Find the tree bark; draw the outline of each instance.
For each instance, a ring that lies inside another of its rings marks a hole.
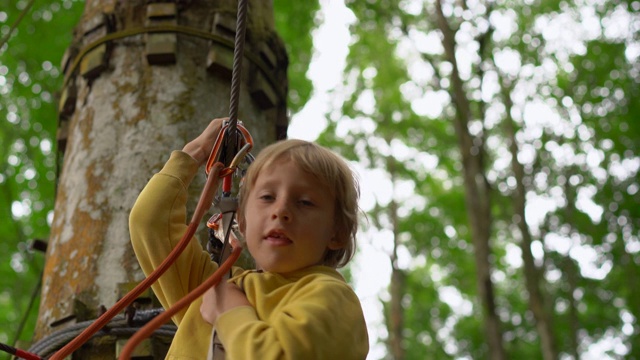
[[[468,123],[472,118],[471,108],[458,71],[457,61],[455,55],[455,33],[450,27],[443,12],[441,0],[437,0],[436,5],[436,14],[438,26],[443,36],[442,42],[447,60],[452,64],[451,82],[451,96],[456,109],[456,113],[454,126],[458,139],[459,148],[462,156],[465,193],[465,198],[475,253],[475,257],[477,272],[477,285],[480,302],[483,308],[485,332],[489,349],[489,358],[493,360],[502,360],[506,358],[502,340],[500,321],[497,315],[493,285],[491,278],[490,243],[491,224],[492,220],[490,202],[490,190],[484,174],[482,159],[484,144],[474,143],[474,138],[469,132]]]
[[[580,344],[580,337],[579,333],[580,327],[580,314],[578,308],[579,303],[575,298],[575,293],[578,288],[579,270],[571,257],[567,254],[561,261],[561,270],[566,275],[568,287],[568,300],[569,304],[568,315],[569,328],[568,341],[569,352],[572,356],[574,360],[581,360],[579,348]],[[576,223],[574,217],[575,209],[575,190],[570,187],[569,181],[566,181],[564,194],[565,194],[567,205],[565,209],[565,214],[568,225]]]
[[[405,293],[406,281],[406,275],[403,270],[399,268],[397,250],[400,242],[399,235],[398,206],[397,202],[393,198],[389,204],[388,213],[391,222],[393,237],[393,248],[390,260],[392,268],[390,283],[390,292],[389,321],[389,335],[388,346],[393,360],[404,360],[406,352],[403,333],[404,329],[404,310],[402,304],[402,299]],[[388,169],[395,190],[395,167],[393,158],[387,158],[387,171]]]
[[[524,167],[518,160],[518,144],[516,138],[516,133],[511,115],[513,105],[510,94],[511,90],[503,77],[499,75],[505,104],[505,128],[507,137],[510,142],[511,161],[512,169],[516,182],[516,190],[513,195],[513,204],[515,212],[515,221],[520,231],[522,238],[520,244],[524,266],[525,284],[529,297],[529,307],[534,316],[544,360],[556,360],[558,356],[551,315],[545,303],[541,288],[541,280],[539,274],[539,270],[535,265],[534,258],[531,250],[532,238],[525,216],[526,192],[524,181]]]
[[[60,151],[64,151],[64,161],[58,184],[54,216],[44,272],[42,296],[35,339],[41,339],[76,322],[97,318],[100,306],[110,307],[136,283],[144,278],[131,247],[128,233],[128,215],[139,193],[152,175],[160,170],[172,150],[179,150],[188,141],[198,135],[213,118],[229,116],[230,77],[224,68],[207,67],[212,51],[219,56],[233,54],[229,46],[194,33],[177,31],[165,33],[138,33],[107,42],[103,65],[92,68],[92,53],[87,53],[76,69],[68,68],[69,80],[65,90],[77,89],[77,95],[61,107]],[[286,53],[274,29],[272,1],[251,0],[247,14],[247,30],[242,71],[239,116],[255,139],[254,153],[286,132]],[[148,16],[152,2],[137,1],[93,0],[87,1],[82,19],[77,28],[73,48],[80,49],[108,34],[160,24],[172,24],[183,29],[195,29],[205,33],[215,33],[233,43],[233,36],[222,24],[235,22],[237,1],[175,1],[176,10],[173,18],[162,10],[156,18]],[[82,359],[114,358],[114,345],[101,345],[101,355],[88,355],[91,351],[79,351]],[[204,183],[204,173],[191,186],[190,210],[194,208]],[[170,53],[154,57],[154,44],[175,49],[173,61]],[[264,88],[277,95],[274,103],[265,102]],[[277,83],[266,81],[270,76],[278,79]],[[270,67],[269,75],[263,70]]]

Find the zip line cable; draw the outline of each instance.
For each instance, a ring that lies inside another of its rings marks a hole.
[[[137,310],[134,312],[125,311],[125,314],[120,314],[114,317],[104,328],[92,335],[91,339],[96,339],[101,337],[120,336],[130,336],[139,331],[141,327],[164,310],[162,309],[153,309],[149,310]],[[76,337],[90,325],[95,321],[93,320],[87,320],[66,327],[51,334],[35,343],[30,347],[29,352],[37,354],[43,358],[47,358]],[[176,331],[176,326],[172,324],[166,324],[155,330],[153,335],[165,339],[172,339]]]
[[[232,74],[230,101],[230,110],[225,147],[225,153],[229,160],[224,164],[233,169],[238,164],[233,164],[243,155],[249,151],[252,145],[252,141],[248,141],[241,151],[237,151],[238,114],[242,63],[246,29],[246,14],[249,0],[239,0],[238,7],[236,32]],[[166,322],[176,313],[204,294],[210,288],[218,284],[230,271],[232,266],[239,258],[242,248],[237,246],[230,254],[224,250],[229,244],[229,237],[231,226],[229,225],[224,238],[221,256],[219,261],[220,267],[205,281],[166,311],[147,324],[126,343],[118,360],[128,360],[138,344],[152,333],[154,329]],[[223,182],[223,195],[231,195],[226,190]],[[223,179],[230,180],[231,174]],[[210,159],[216,155],[212,152]]]
[[[246,16],[248,5],[248,0],[239,0],[238,7],[236,31],[234,53],[232,73],[232,78],[230,98],[229,131],[231,134],[235,133],[238,119],[239,97],[241,81],[242,62],[244,53],[244,48],[246,28]]]

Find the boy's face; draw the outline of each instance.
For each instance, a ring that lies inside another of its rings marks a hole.
[[[257,267],[265,271],[284,273],[301,269],[309,266],[321,264],[327,249],[338,249],[342,247],[335,239],[334,210],[335,199],[329,195],[329,191],[312,175],[302,170],[290,159],[277,159],[270,167],[262,169],[248,195],[243,219],[239,221],[240,229],[244,234],[249,251],[256,262]]]

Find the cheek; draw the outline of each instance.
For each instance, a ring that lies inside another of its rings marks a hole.
[[[332,224],[331,228],[329,229],[331,241],[334,245],[335,244],[343,245],[348,235],[345,230],[345,226],[341,224],[336,220]]]
[[[247,239],[251,236],[254,236],[257,231],[256,229],[259,227],[257,222],[254,216],[252,216],[251,212],[246,212],[240,217],[238,223],[240,232],[245,236],[245,239]]]
[[[333,250],[337,250],[343,248],[345,245],[345,234],[331,233],[329,236],[330,240],[327,246],[329,249]]]

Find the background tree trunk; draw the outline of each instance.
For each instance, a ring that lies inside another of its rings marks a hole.
[[[389,290],[390,294],[390,304],[388,312],[388,324],[389,334],[388,345],[390,354],[394,360],[401,360],[405,359],[406,351],[403,332],[405,328],[403,301],[406,291],[406,276],[404,272],[400,267],[398,263],[398,248],[401,242],[400,238],[400,234],[398,210],[398,203],[393,199],[389,202],[388,215],[390,221],[391,229],[393,236],[393,249],[390,257],[391,267],[391,274]],[[395,180],[396,176],[395,159],[388,157],[386,165],[393,185],[392,192],[395,192],[396,185]]]
[[[234,50],[202,36],[173,33],[138,34],[105,43],[104,63],[96,67],[90,62],[95,59],[91,53],[85,55],[77,72],[70,74],[66,95],[73,95],[73,86],[77,87],[77,97],[61,107],[60,151],[64,151],[64,161],[58,184],[54,216],[43,279],[42,297],[35,339],[41,339],[76,322],[97,318],[99,306],[110,307],[136,283],[144,278],[130,245],[128,227],[128,214],[139,193],[152,175],[160,170],[172,150],[181,149],[184,144],[202,131],[212,118],[229,116],[230,73],[222,66],[212,71],[207,69],[212,50],[220,63],[231,59]],[[272,1],[254,0],[249,5],[239,115],[255,139],[254,153],[286,132],[285,102],[287,57],[283,45],[275,33]],[[83,17],[77,28],[73,48],[80,49],[110,33],[156,25],[169,24],[215,34],[233,43],[237,1],[181,1],[151,4],[142,1],[88,0]],[[190,210],[194,207],[203,184],[204,174],[193,183]],[[103,358],[114,359],[113,354],[101,350]],[[162,50],[153,58],[154,44]],[[113,343],[100,346],[115,350]],[[268,76],[278,79],[277,83],[267,81]],[[267,66],[268,74],[257,66]],[[170,10],[170,6],[176,6],[174,16]]]
[[[541,352],[545,360],[554,360],[558,358],[555,336],[553,330],[553,324],[551,315],[542,292],[541,270],[536,267],[531,248],[532,242],[532,236],[525,215],[526,200],[525,171],[523,166],[518,159],[519,148],[516,136],[514,121],[510,114],[513,109],[513,103],[511,99],[512,88],[507,80],[501,75],[501,83],[505,107],[505,131],[509,144],[512,171],[516,181],[516,187],[512,197],[513,201],[515,222],[519,229],[521,236],[520,247],[522,251],[523,266],[525,285],[528,295],[528,305],[535,319],[535,325],[540,340]]]
[[[568,332],[566,336],[568,344],[569,353],[574,360],[581,360],[581,355],[579,350],[580,346],[580,313],[578,309],[579,303],[574,295],[578,289],[579,271],[578,267],[570,256],[566,256],[561,259],[560,266],[562,273],[566,275],[568,291],[567,290],[568,310]],[[573,224],[575,220],[574,218],[575,210],[575,194],[567,181],[565,187],[565,194],[567,201],[567,206],[564,211],[569,224]]]
[[[482,160],[484,153],[484,144],[480,138],[471,136],[468,125],[472,118],[471,108],[460,77],[455,52],[455,33],[450,27],[442,10],[441,0],[436,0],[438,26],[443,35],[442,40],[446,58],[452,65],[450,94],[456,109],[454,124],[463,163],[463,173],[465,193],[465,199],[473,243],[477,274],[477,286],[484,317],[484,328],[489,351],[489,358],[493,360],[501,360],[506,358],[502,340],[502,333],[499,319],[496,312],[494,288],[491,276],[491,251],[490,242],[492,218],[490,200],[490,189],[484,173],[484,167]]]

